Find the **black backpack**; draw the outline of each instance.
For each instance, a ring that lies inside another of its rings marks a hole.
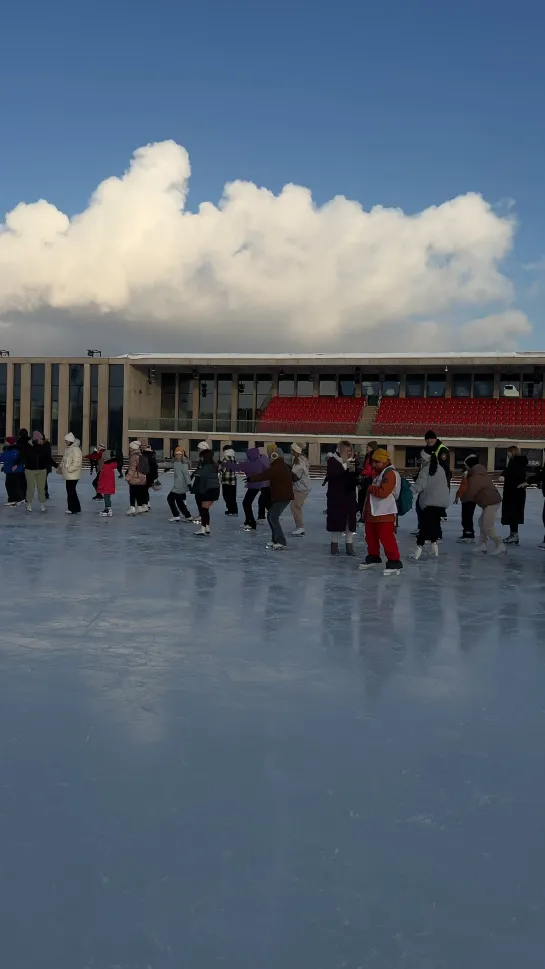
[[[138,472],[146,476],[146,478],[149,473],[149,469],[150,469],[148,457],[145,453],[141,453],[139,457],[138,466]]]

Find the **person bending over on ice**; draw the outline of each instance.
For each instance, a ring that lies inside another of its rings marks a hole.
[[[439,556],[438,541],[441,531],[441,519],[450,502],[450,491],[445,470],[440,466],[434,449],[426,446],[421,453],[421,466],[419,474],[416,480],[412,485],[412,491],[419,496],[420,512],[417,546],[414,555],[415,561],[421,557],[423,547],[428,540],[431,544],[431,548],[434,555]]]
[[[487,553],[487,540],[493,541],[494,547],[490,554],[499,555],[506,552],[506,547],[495,530],[494,524],[498,508],[501,502],[501,495],[494,485],[485,467],[477,463],[468,471],[467,488],[462,500],[464,502],[475,502],[482,510],[479,520],[479,541],[473,551],[477,553]]]
[[[372,455],[373,470],[375,475],[373,482],[368,488],[364,510],[365,534],[368,552],[364,563],[360,564],[360,569],[364,570],[381,565],[380,546],[384,548],[387,560],[383,574],[387,576],[400,573],[403,567],[400,557],[395,532],[397,513],[397,502],[401,489],[401,477],[390,461],[388,453],[384,448],[378,448]]]
[[[474,502],[470,502],[464,501],[464,496],[467,490],[467,478],[470,469],[480,462],[476,454],[470,454],[464,461],[465,468],[460,485],[456,493],[455,504],[461,501],[462,503],[461,521],[463,532],[461,537],[457,541],[458,543],[469,544],[473,543],[475,537],[473,520],[476,506]]]
[[[334,453],[327,461],[327,509],[326,528],[330,535],[330,554],[339,555],[339,540],[342,533],[346,535],[346,554],[351,556],[355,555],[353,544],[353,536],[356,530],[357,504],[356,492],[357,484],[357,478],[352,446],[347,440],[342,440]]]

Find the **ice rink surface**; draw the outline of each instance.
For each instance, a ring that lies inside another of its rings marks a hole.
[[[215,505],[210,540],[193,538],[194,526],[169,524],[164,492],[154,497],[150,515],[126,519],[127,487],[121,482],[112,520],[99,520],[87,475],[81,485],[83,516],[65,518],[63,484],[54,478],[47,515],[1,508],[1,747],[0,952],[4,969],[392,969],[542,969],[545,959],[545,554],[534,547],[543,537],[540,493],[530,493],[520,546],[501,558],[477,557],[454,541],[460,533],[458,508],[450,508],[439,560],[408,561],[414,514],[402,520],[400,542],[405,569],[400,578],[357,572],[357,559],[329,557],[323,490],[317,482],[306,508],[307,538],[292,539],[287,553],[265,552],[268,528],[247,535]]]

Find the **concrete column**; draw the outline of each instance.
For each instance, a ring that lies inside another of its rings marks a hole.
[[[58,449],[60,454],[64,449],[64,438],[69,429],[69,389],[70,385],[69,378],[69,363],[59,363],[59,386]]]
[[[198,428],[199,405],[200,397],[199,398],[200,390],[200,379],[198,375],[194,380],[193,395],[193,413],[192,428],[195,432]]]
[[[21,365],[21,385],[20,426],[30,429],[31,401],[30,403],[31,389],[31,366],[28,362]]]
[[[487,471],[494,471],[495,457],[495,446],[487,446]]]
[[[309,442],[308,452],[309,462],[312,465],[319,465],[320,461],[320,442],[316,441]]]
[[[452,398],[452,374],[450,371],[445,374],[446,379],[445,398]]]
[[[13,436],[13,398],[14,376],[14,363],[8,359],[7,362],[6,398],[6,436]]]
[[[108,442],[108,404],[109,382],[109,368],[108,364],[99,364],[98,373],[98,397],[97,420],[97,435],[99,440],[108,446],[110,442]]]
[[[82,438],[82,450],[84,455],[90,453],[90,446],[99,442],[90,442],[89,435],[90,407],[91,369],[90,371],[91,364],[85,363],[84,368],[83,397],[83,415]]]
[[[128,455],[129,449],[129,426],[130,394],[130,383],[131,369],[128,361],[124,362],[124,382],[123,405],[123,451],[124,455]],[[160,387],[159,389],[159,415],[160,413]]]
[[[406,396],[406,374],[401,374],[400,377],[400,384],[399,397],[401,398],[405,398]]]
[[[313,393],[313,397],[319,397],[319,374],[317,371],[314,375]]]
[[[43,432],[45,437],[50,441],[51,427],[51,400],[52,396],[51,385],[51,362],[45,362],[44,379],[44,411]]]
[[[498,372],[493,375],[494,379],[493,398],[499,398],[500,394],[500,373]]]

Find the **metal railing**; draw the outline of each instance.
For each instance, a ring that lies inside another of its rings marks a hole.
[[[456,438],[508,439],[513,441],[522,440],[545,440],[545,426],[541,424],[509,423],[476,423],[456,422],[452,423],[439,421],[435,424],[442,439]],[[410,422],[394,422],[377,420],[372,430],[375,435],[398,437],[421,437],[429,427],[429,422],[425,424]]]
[[[219,418],[215,419],[200,418],[194,420],[182,418],[130,417],[129,422],[129,431],[148,432],[152,434],[177,433],[181,435],[200,434],[245,434],[252,438],[264,434],[282,434],[295,436],[310,435],[330,437],[334,438],[342,435],[355,434],[360,419],[346,422],[300,421],[284,421],[280,420],[268,421],[261,418],[249,421],[245,420],[232,421]]]

